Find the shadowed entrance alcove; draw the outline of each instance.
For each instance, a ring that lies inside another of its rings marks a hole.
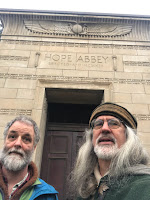
[[[80,144],[82,140],[84,130],[88,127],[89,118],[93,109],[99,104],[103,101],[104,94],[104,90],[92,90],[78,89],[74,89],[46,88],[46,97],[48,102],[47,123],[43,152],[41,170],[41,177],[50,184],[54,186],[59,192],[59,199],[65,200],[69,199],[70,200],[72,199],[67,197],[67,178],[73,166]]]

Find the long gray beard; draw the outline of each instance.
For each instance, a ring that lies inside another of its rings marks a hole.
[[[24,152],[23,150],[19,150],[13,147],[14,148],[12,148],[8,150],[5,147],[2,151],[0,157],[2,163],[5,168],[10,171],[15,171],[13,172],[19,171],[23,169],[31,162],[32,158],[33,150],[32,151],[28,151]],[[13,154],[8,154],[11,152],[14,151],[17,153]],[[20,154],[22,155],[17,155]]]

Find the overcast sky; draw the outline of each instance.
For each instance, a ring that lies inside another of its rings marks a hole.
[[[113,13],[117,14],[144,15],[149,15],[150,17],[150,0],[35,0],[1,0],[0,4],[0,8],[17,9],[37,10],[62,11],[66,11],[85,12],[106,13],[108,13],[113,14]]]

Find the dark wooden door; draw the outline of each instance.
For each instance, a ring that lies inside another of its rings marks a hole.
[[[84,131],[86,126],[85,125],[57,124],[49,124],[48,127],[45,137],[45,138],[42,161],[41,172],[41,178],[45,180],[48,183],[54,186],[59,193],[59,196],[58,194],[60,200],[67,200],[67,195],[66,195],[68,191],[67,184],[67,178],[72,169],[80,144],[82,140],[83,134]]]

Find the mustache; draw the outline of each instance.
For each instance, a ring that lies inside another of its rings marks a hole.
[[[110,141],[114,143],[115,144],[116,144],[116,140],[113,135],[104,135],[102,134],[97,138],[96,143],[97,144],[103,141]]]
[[[23,157],[25,156],[25,152],[21,149],[17,149],[14,147],[12,148],[8,150],[7,149],[7,154],[10,155],[13,153],[18,154]],[[6,150],[6,149],[5,148],[5,150]]]

